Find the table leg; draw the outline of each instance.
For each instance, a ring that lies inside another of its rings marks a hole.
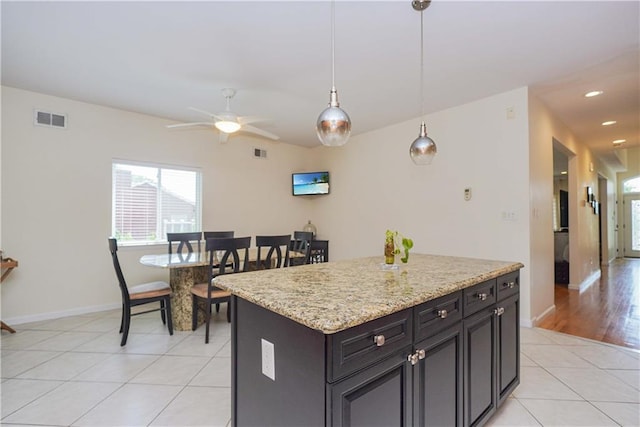
[[[192,327],[192,297],[190,291],[191,287],[195,284],[202,283],[206,283],[208,278],[207,271],[208,266],[198,266],[196,267],[191,266],[184,268],[170,268],[170,283],[172,290],[171,308],[172,310],[173,326],[175,330],[182,331],[190,331]],[[204,318],[200,312],[198,318],[198,326],[204,322]]]

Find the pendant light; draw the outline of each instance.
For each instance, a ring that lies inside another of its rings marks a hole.
[[[420,74],[421,114],[422,119],[418,138],[413,141],[410,147],[410,156],[413,162],[417,165],[426,165],[430,164],[437,151],[436,143],[427,136],[426,127],[424,119],[424,51],[423,20],[423,12],[430,4],[432,0],[413,0],[412,5],[413,9],[420,12],[420,23],[421,21],[420,35],[421,39],[420,46],[421,63]]]
[[[318,137],[324,146],[340,146],[345,144],[349,138],[351,131],[351,121],[347,113],[339,107],[337,91],[335,87],[335,0],[331,1],[331,37],[332,59],[332,87],[330,93],[330,101],[327,108],[320,114],[317,120],[316,130]]]

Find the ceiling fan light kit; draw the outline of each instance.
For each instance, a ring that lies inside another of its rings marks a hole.
[[[241,125],[235,121],[224,120],[220,120],[220,121],[215,122],[215,127],[219,130],[226,133],[233,133],[238,131],[241,127]]]
[[[420,80],[421,108],[421,113],[422,119],[418,138],[413,141],[410,147],[409,153],[412,160],[416,165],[427,165],[431,163],[437,152],[437,147],[434,140],[427,136],[426,126],[424,118],[424,49],[423,12],[430,4],[432,0],[413,0],[412,5],[413,9],[420,12],[420,20],[421,24],[420,29],[420,53],[421,57]]]
[[[330,93],[330,101],[328,107],[322,111],[317,120],[316,127],[316,131],[319,139],[324,146],[340,146],[345,144],[349,138],[351,131],[351,121],[349,116],[345,111],[341,109],[338,100],[337,90],[335,86],[335,0],[331,1],[331,38],[332,60],[332,87]]]

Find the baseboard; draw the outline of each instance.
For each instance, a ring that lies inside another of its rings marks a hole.
[[[521,319],[521,326],[525,326],[530,328],[535,327],[536,327],[548,316],[556,312],[556,308],[555,304],[554,304],[550,306],[545,310],[538,316],[536,316],[524,322]]]
[[[599,268],[598,270],[594,272],[588,277],[584,280],[578,285],[573,284],[569,284],[568,287],[571,290],[577,290],[581,293],[585,291],[589,287],[597,280],[601,277],[601,271]]]
[[[93,313],[121,308],[121,303],[112,303],[112,304],[84,307],[62,311],[37,314],[33,315],[21,316],[11,318],[3,319],[8,325],[16,325],[46,320],[55,319],[72,316]]]

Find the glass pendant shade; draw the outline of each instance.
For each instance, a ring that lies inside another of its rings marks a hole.
[[[241,126],[238,122],[233,121],[221,120],[223,121],[219,121],[215,122],[215,127],[221,131],[227,133],[233,133],[239,130]]]
[[[318,137],[323,145],[328,146],[340,146],[345,144],[349,139],[351,131],[351,121],[347,113],[340,108],[335,87],[333,87],[330,93],[330,102],[328,107],[322,111],[317,120],[317,125],[316,129]]]
[[[417,165],[429,165],[432,161],[437,152],[437,148],[435,142],[427,136],[424,120],[421,124],[420,129],[419,137],[413,141],[410,147],[410,156],[413,162]]]

